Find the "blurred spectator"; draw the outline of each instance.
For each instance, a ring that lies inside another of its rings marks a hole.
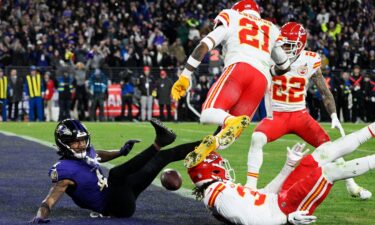
[[[148,48],[145,48],[143,51],[142,61],[143,66],[151,66],[153,65],[153,61],[152,57]]]
[[[98,67],[90,77],[89,80],[89,89],[91,96],[91,101],[90,120],[92,121],[96,121],[96,109],[99,108],[99,121],[104,121],[104,102],[107,98],[108,90],[108,79],[106,75],[105,75]]]
[[[68,67],[66,67],[57,72],[57,88],[59,95],[59,116],[58,121],[61,121],[68,118],[71,118],[70,113],[71,106],[72,102],[73,93],[75,90],[75,81],[73,75],[73,71]]]
[[[366,122],[373,122],[375,118],[375,74],[372,74],[372,78],[368,75],[365,76],[364,81],[364,85],[365,93],[364,91],[365,97],[365,103],[364,103]]]
[[[199,21],[193,18],[187,20],[187,24],[189,25],[189,30],[188,39],[191,40],[200,40],[200,32],[197,28],[199,25]]]
[[[73,101],[73,106],[77,105],[78,115],[78,117],[80,121],[87,120],[88,118],[88,99],[89,101],[88,94],[86,84],[86,75],[88,68],[88,61],[85,66],[82,62],[78,62],[75,66],[74,71],[76,83],[76,92],[75,99],[73,100],[76,100],[77,104],[75,104],[75,101]]]
[[[349,122],[351,121],[350,110],[352,107],[352,96],[351,92],[352,86],[350,80],[350,76],[349,72],[344,72],[341,73],[340,86],[341,92],[341,96],[338,99],[338,103],[337,112],[339,116],[340,114],[340,110],[341,108],[344,121],[343,119],[344,122]]]
[[[352,66],[352,52],[350,48],[349,42],[344,42],[343,45],[343,47],[340,53],[340,63],[339,67],[344,70],[351,70]]]
[[[338,101],[338,98],[340,95],[339,78],[335,76],[332,72],[331,68],[328,66],[326,66],[323,71],[323,76],[325,80],[326,84],[333,96],[335,101],[336,107],[337,110]],[[323,103],[323,107],[321,110],[321,121],[331,121],[331,119],[326,110],[324,105]]]
[[[168,52],[168,49],[166,45],[168,43],[164,43],[162,47],[162,45],[157,45],[156,48],[156,52],[153,57],[153,65],[156,67],[160,66],[161,67],[166,68],[173,65],[172,59]]]
[[[353,70],[353,72],[350,78],[350,80],[352,87],[353,104],[352,111],[352,122],[361,122],[365,121],[364,116],[364,109],[363,111],[364,103],[364,92],[363,77],[361,74],[361,69],[359,66],[355,66]]]
[[[168,121],[172,120],[171,107],[171,99],[170,92],[173,85],[173,81],[169,78],[168,79],[167,74],[165,70],[161,70],[160,73],[160,78],[156,81],[157,97],[159,105],[160,115],[160,120],[164,121],[165,119],[164,108],[166,108],[167,112],[167,119]]]
[[[7,75],[6,77],[2,68],[0,68],[0,113],[2,120],[0,121],[7,121],[7,97],[9,93],[9,88],[8,90],[9,85],[8,84],[8,80]]]
[[[172,45],[169,50],[171,55],[175,57],[178,63],[178,66],[183,64],[184,60],[185,62],[186,56],[185,51],[182,45],[181,40],[180,38],[177,38],[175,42]]]
[[[19,118],[19,104],[22,100],[23,88],[24,81],[23,81],[22,77],[18,76],[17,71],[16,69],[12,69],[10,73],[9,86],[9,94],[8,101],[9,99],[8,112],[9,118],[13,121],[17,121]]]
[[[154,86],[152,77],[150,75],[150,67],[146,66],[143,69],[143,73],[140,77],[138,81],[137,86],[139,89],[141,93],[141,102],[140,100],[141,108],[141,119],[142,121],[149,120],[152,118],[153,106],[153,100],[152,91],[154,90]]]
[[[206,98],[209,91],[210,85],[208,81],[207,76],[203,75],[201,76],[200,76],[195,90],[197,94],[198,98],[197,101],[198,99],[199,112],[201,112],[202,108],[201,108]]]
[[[99,46],[95,45],[91,51],[89,51],[87,56],[89,60],[89,67],[93,69],[97,69],[102,66],[106,56],[108,55],[109,51],[108,47],[106,45],[106,41],[101,41],[100,45]]]
[[[24,84],[24,92],[27,99],[28,97],[29,105],[29,121],[35,121],[37,117],[39,121],[44,121],[43,119],[44,115],[43,110],[43,98],[45,90],[44,83],[42,79],[39,70],[38,72],[35,66],[31,66],[30,69],[30,74],[26,75],[26,80]],[[36,116],[35,114],[36,111]]]
[[[324,7],[323,7],[320,13],[317,15],[316,20],[318,21],[320,25],[323,24],[327,24],[329,21],[329,14]]]
[[[52,110],[53,100],[52,100],[55,90],[55,85],[53,80],[49,71],[47,71],[44,75],[44,79],[46,87],[46,92],[44,98],[44,105],[46,109],[46,121],[50,121],[51,122],[53,121],[53,117]]]
[[[133,120],[132,111],[133,99],[134,91],[134,87],[132,83],[131,82],[129,77],[125,77],[123,80],[122,85],[122,96],[121,115],[121,119],[124,119],[125,117],[125,107],[127,107],[128,112],[126,118],[127,120],[131,121]]]

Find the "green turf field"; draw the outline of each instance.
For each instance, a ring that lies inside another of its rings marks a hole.
[[[375,197],[368,201],[362,201],[355,199],[349,197],[343,182],[338,182],[334,187],[324,203],[318,208],[315,214],[319,217],[317,224],[323,224],[330,225],[335,224],[346,225],[362,224],[364,225],[375,224]],[[152,143],[154,139],[154,132],[152,126],[148,123],[87,123],[86,124],[92,135],[92,142],[96,149],[119,149],[127,139],[140,139],[143,141],[136,145],[134,149],[128,157],[122,157],[112,161],[113,165],[123,162]],[[268,182],[277,174],[285,162],[286,154],[286,147],[291,146],[295,143],[300,140],[297,136],[291,135],[287,135],[280,139],[267,145],[264,150],[265,153],[263,166],[260,172],[259,187],[263,187]],[[252,124],[242,135],[238,141],[229,148],[221,152],[223,156],[229,160],[236,173],[236,181],[240,183],[244,183],[246,179],[246,172],[247,168],[246,163],[251,134],[255,124]],[[0,123],[0,131],[6,131],[29,136],[50,142],[54,142],[53,133],[56,123]],[[177,140],[174,145],[198,140],[215,130],[216,126],[201,125],[197,123],[167,123],[168,126],[175,130],[177,136]],[[361,157],[371,154],[375,154],[375,140],[371,140],[363,145],[354,153],[345,159]],[[375,194],[375,171],[371,171],[365,175],[355,179],[359,184],[368,189]],[[183,177],[183,183],[184,187],[189,188],[193,187],[181,162],[177,162],[170,165],[169,167],[179,170]],[[345,131],[350,133],[365,126],[365,124],[343,124]],[[323,126],[328,132],[331,138],[335,139],[339,137],[339,131],[330,129],[329,124],[323,124]],[[51,166],[57,158],[57,154],[55,159],[51,159]]]

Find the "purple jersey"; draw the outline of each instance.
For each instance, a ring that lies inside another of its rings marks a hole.
[[[72,180],[75,184],[74,188],[73,186],[68,187],[66,192],[73,200],[79,207],[89,209],[101,213],[104,211],[106,199],[107,198],[108,188],[104,188],[101,192],[98,183],[98,178],[96,174],[95,167],[86,163],[84,159],[80,160],[76,159],[61,159],[49,170],[49,175],[53,183],[65,179]],[[91,146],[88,152],[87,151],[87,156],[94,159],[96,155],[95,149]]]

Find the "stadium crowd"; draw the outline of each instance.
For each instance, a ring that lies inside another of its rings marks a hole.
[[[79,120],[96,120],[96,109],[99,108],[98,120],[106,120],[103,111],[104,100],[108,95],[108,83],[119,83],[122,87],[122,108],[119,119],[125,118],[125,106],[137,105],[140,113],[135,118],[141,120],[149,120],[153,115],[153,97],[157,97],[160,105],[160,116],[165,105],[167,113],[165,119],[172,119],[171,108],[174,104],[168,94],[171,87],[187,57],[202,37],[211,31],[214,17],[223,9],[232,7],[233,1],[219,0],[200,0],[108,1],[87,0],[83,1],[54,1],[2,0],[0,4],[0,100],[2,119],[24,120],[26,113],[30,120],[47,120],[52,119],[53,92],[58,92],[59,120],[70,117],[70,110],[77,108]],[[334,1],[314,0],[267,0],[258,2],[262,9],[262,17],[280,25],[292,20],[304,24],[309,33],[307,50],[319,52],[322,58],[322,67],[327,84],[334,96],[340,119],[345,122],[374,121],[375,109],[375,9],[371,0],[340,0]],[[214,49],[203,59],[203,64],[195,74],[195,83],[190,100],[198,111],[206,96],[210,86],[220,74],[222,67],[222,60],[219,49]],[[308,107],[314,118],[323,121],[329,120],[316,87],[311,86],[308,93]],[[188,109],[185,101],[178,105],[178,120],[192,120],[196,119]],[[24,113],[23,107],[28,100],[30,112]],[[132,112],[128,112],[126,119],[134,120]],[[32,71],[36,71],[35,83],[32,77]],[[5,75],[9,79],[5,83]]]

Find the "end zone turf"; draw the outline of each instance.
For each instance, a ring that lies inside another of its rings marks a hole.
[[[48,176],[48,170],[58,158],[54,150],[43,145],[14,136],[8,136],[0,133],[0,179],[1,183],[0,188],[0,224],[25,224],[35,216],[38,207],[48,192],[51,185],[51,182]],[[82,209],[76,206],[69,197],[65,196],[52,210],[51,217],[51,224],[96,224],[100,225],[104,224],[113,225],[123,224],[132,225],[146,225],[150,224],[157,225],[180,224],[184,225],[207,224],[221,224],[210,216],[202,203],[164,190],[162,188],[151,185],[138,199],[136,213],[132,218],[126,219],[110,218],[112,219],[94,218],[89,218],[90,211]]]

